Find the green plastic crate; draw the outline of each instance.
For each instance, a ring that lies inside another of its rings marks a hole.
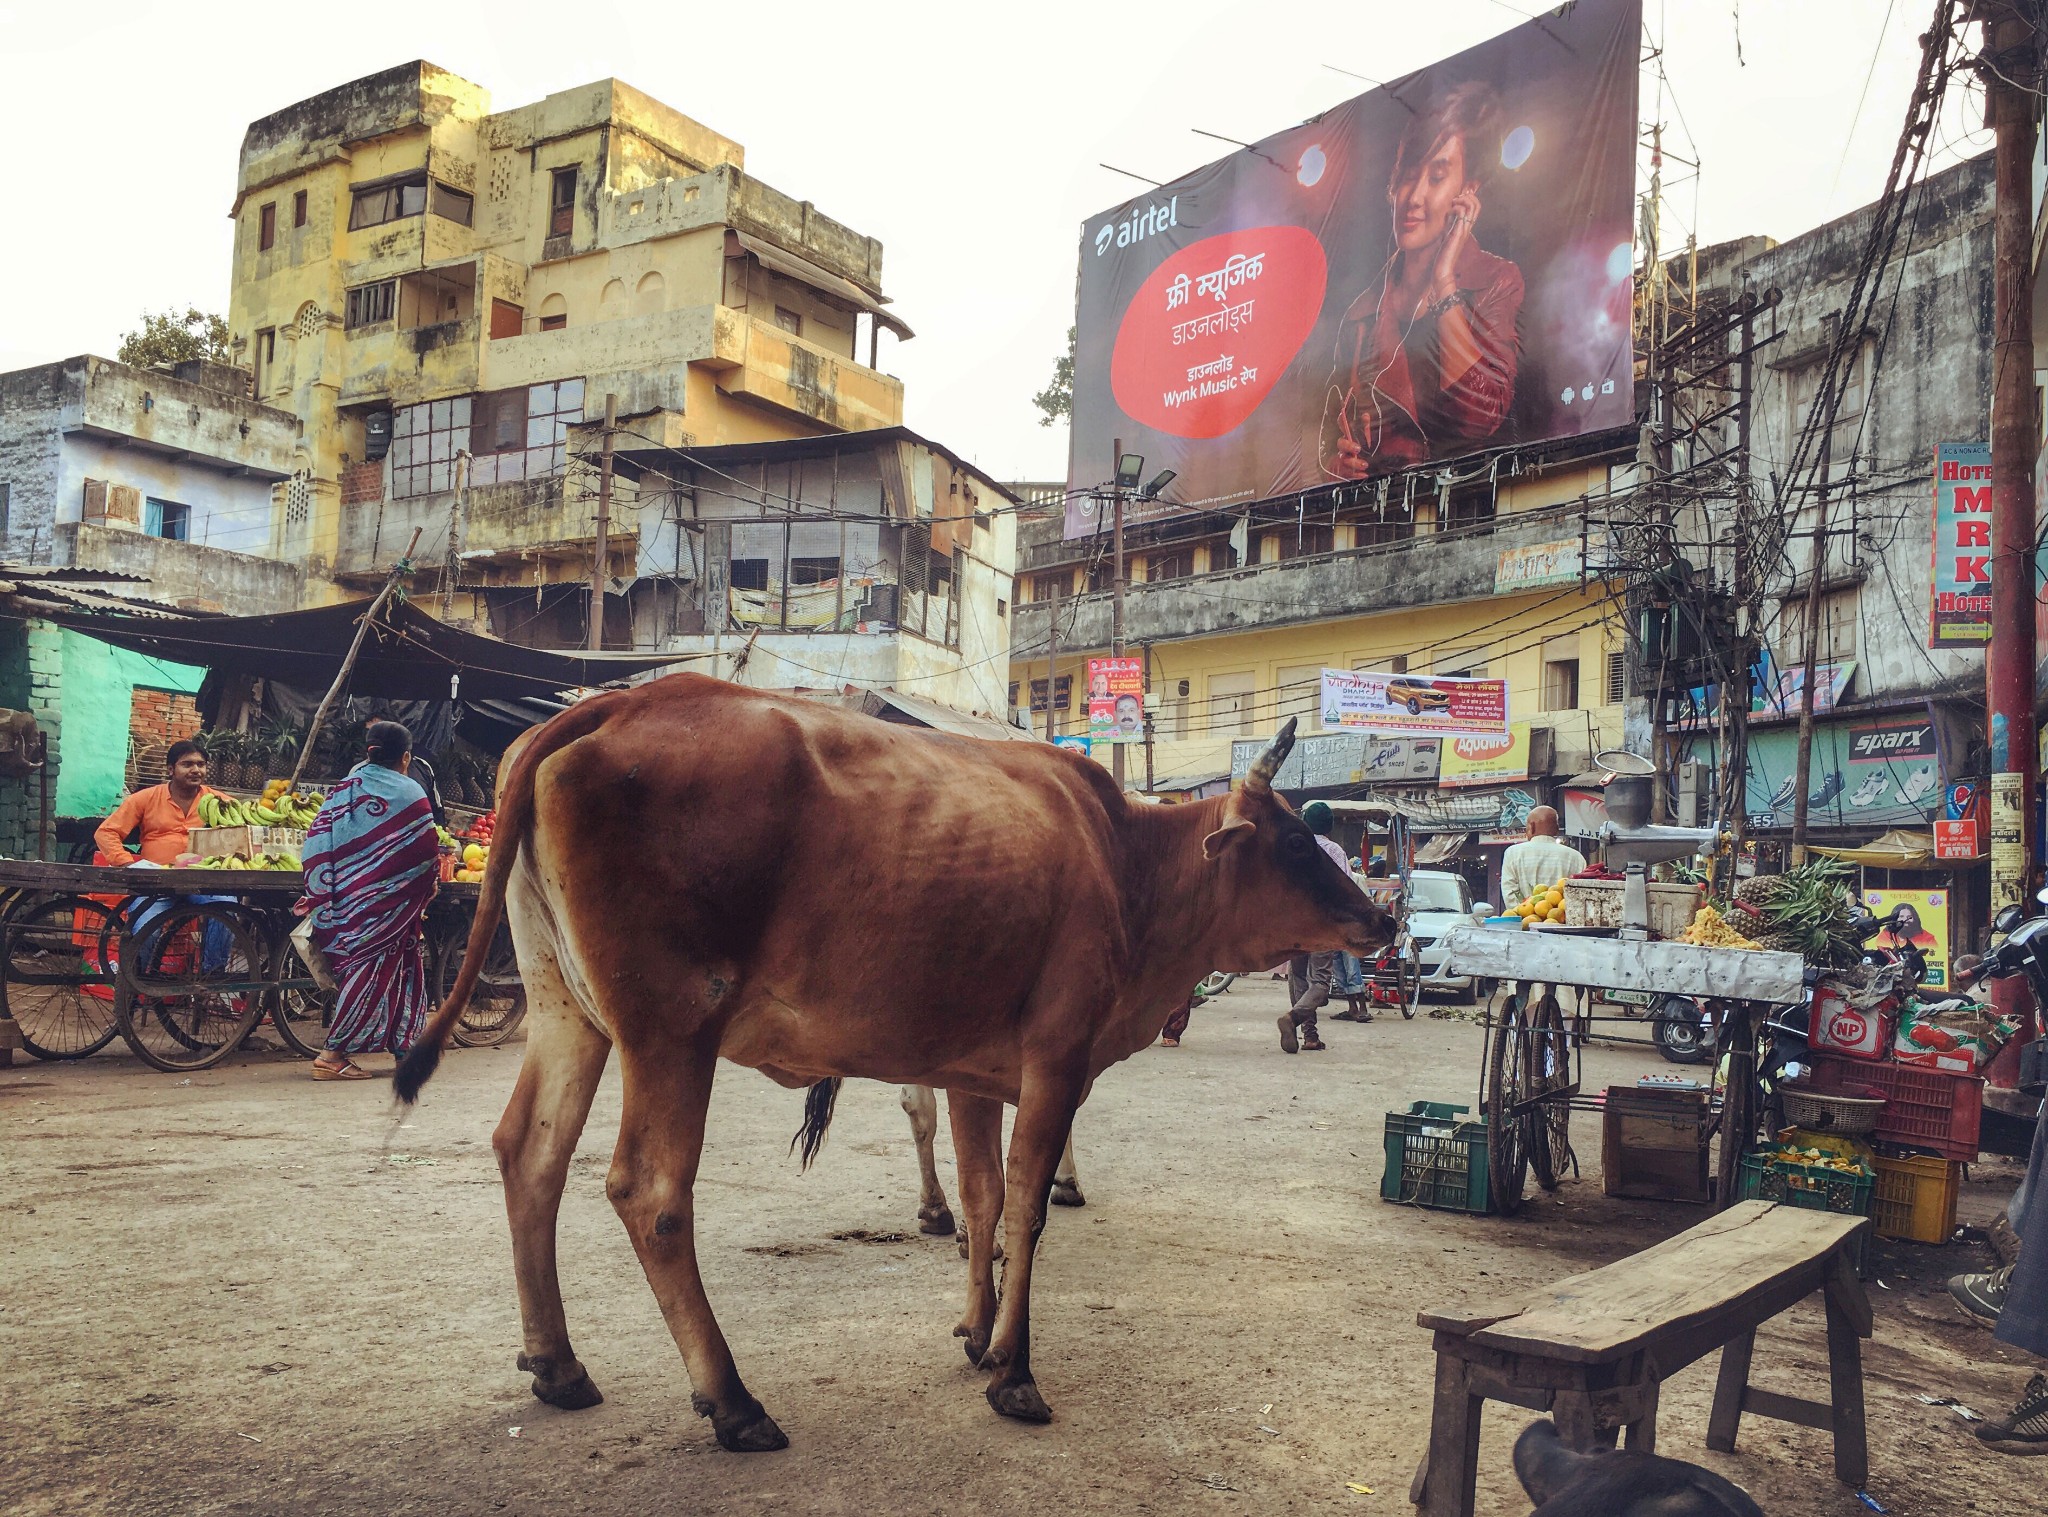
[[[1758,1199],[1801,1208],[1866,1218],[1871,1217],[1877,1176],[1868,1166],[1857,1176],[1823,1166],[1800,1164],[1772,1157],[1772,1152],[1752,1150],[1741,1157],[1738,1199]],[[1855,1240],[1855,1263],[1859,1275],[1867,1275],[1868,1229]]]
[[[1490,1210],[1486,1124],[1484,1119],[1466,1120],[1470,1107],[1423,1101],[1414,1103],[1407,1112],[1386,1114],[1384,1139],[1386,1162],[1381,1189],[1383,1201],[1464,1212],[1485,1213]]]

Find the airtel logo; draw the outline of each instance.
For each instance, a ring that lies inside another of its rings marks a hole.
[[[1512,750],[1514,743],[1513,735],[1495,735],[1497,736],[1463,737],[1454,740],[1453,750],[1462,759],[1474,761],[1503,756]]]

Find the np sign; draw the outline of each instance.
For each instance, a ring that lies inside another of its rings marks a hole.
[[[1930,647],[1982,646],[1990,634],[1992,531],[1991,453],[1987,443],[1943,443],[1936,446],[1934,464],[1934,513]]]

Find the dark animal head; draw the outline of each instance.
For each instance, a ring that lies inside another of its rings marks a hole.
[[[1553,1423],[1541,1419],[1529,1425],[1517,1440],[1513,1455],[1514,1470],[1536,1509],[1531,1517],[1763,1517],[1762,1511],[1745,1492],[1720,1476],[1692,1464],[1639,1452],[1604,1449],[1582,1454],[1566,1447]]]
[[[1222,824],[1203,840],[1204,855],[1219,875],[1219,896],[1224,902],[1224,936],[1219,965],[1249,971],[1265,968],[1292,954],[1343,949],[1362,955],[1374,953],[1394,938],[1393,916],[1370,901],[1347,872],[1328,855],[1306,825],[1271,786],[1295,739],[1296,721],[1291,718],[1226,802]]]

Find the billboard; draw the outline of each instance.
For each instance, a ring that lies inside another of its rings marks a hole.
[[[1456,737],[1445,741],[1441,761],[1439,784],[1441,788],[1455,788],[1525,781],[1529,775],[1531,743],[1529,723],[1515,723],[1506,733],[1498,735]]]
[[[1370,479],[1486,449],[1577,435],[1632,423],[1632,235],[1640,0],[1585,0],[1350,101],[1083,223],[1080,257],[1069,488],[1087,491],[1110,476],[1113,441],[1178,475],[1161,501],[1127,503],[1127,520],[1140,521]],[[1067,536],[1095,531],[1101,502],[1077,495],[1068,504]]]
[[[1128,743],[1144,741],[1143,711],[1144,681],[1143,661],[1137,658],[1092,658],[1087,661],[1089,737],[1095,742]]]
[[[1935,449],[1934,513],[1930,647],[1981,647],[1990,636],[1992,531],[1991,451],[1987,443],[1941,443]]]
[[[1390,674],[1325,668],[1320,676],[1321,724],[1326,730],[1360,728],[1386,732],[1492,734],[1505,736],[1509,729],[1509,699],[1506,679]]]

